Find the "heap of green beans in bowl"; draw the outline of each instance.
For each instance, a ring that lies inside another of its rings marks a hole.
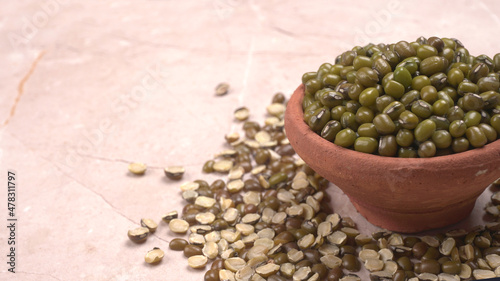
[[[500,53],[491,58],[486,55],[472,56],[459,40],[451,38],[421,37],[414,42],[401,41],[394,44],[369,44],[363,47],[357,46],[335,58],[335,64],[323,63],[316,72],[308,72],[303,75],[302,82],[306,88],[303,101],[304,119],[311,129],[325,139],[343,147],[362,152],[384,156],[411,158],[416,157],[430,157],[458,153],[483,146],[498,139],[500,135]]]

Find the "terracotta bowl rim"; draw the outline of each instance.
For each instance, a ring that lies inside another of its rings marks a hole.
[[[303,121],[303,116],[302,101],[305,93],[303,83],[295,91],[287,104],[287,108],[285,114],[290,118],[285,118],[285,122],[289,122],[300,135],[307,139],[315,145],[324,146],[326,149],[336,151],[341,156],[346,156],[358,159],[364,161],[384,161],[385,164],[398,166],[400,168],[405,166],[436,165],[442,165],[453,161],[453,165],[470,162],[471,158],[486,159],[493,154],[500,154],[500,139],[490,143],[481,148],[470,149],[464,152],[454,154],[425,158],[410,158],[388,157],[360,152],[348,148],[344,148],[324,139],[320,136],[311,130],[309,126]]]

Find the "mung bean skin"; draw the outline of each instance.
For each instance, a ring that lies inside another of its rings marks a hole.
[[[441,116],[433,115],[428,119],[430,120],[435,123],[436,123],[436,130],[449,130],[450,126],[450,122],[449,120]]]
[[[407,129],[403,129],[399,130],[396,136],[396,141],[398,145],[403,147],[407,147],[412,145],[414,141],[414,137],[413,132]]]
[[[329,270],[327,276],[327,281],[337,281],[341,279],[344,275],[344,271],[343,273],[341,266],[340,268],[340,265]]]
[[[403,85],[405,89],[409,87],[411,87],[410,86],[412,82],[412,76],[410,72],[407,68],[403,67],[397,67],[394,71],[394,81],[398,82]]]
[[[431,137],[432,135],[436,130],[436,125],[432,120],[428,119],[426,119],[418,124],[414,131],[415,139],[419,142],[423,142]]]
[[[375,138],[369,137],[358,137],[355,141],[354,146],[354,150],[362,152],[372,154],[377,150],[378,146],[378,142]]]
[[[361,125],[358,128],[357,132],[358,136],[363,137],[379,138],[379,134],[376,129],[374,124],[372,123],[365,123]]]
[[[417,49],[417,56],[422,60],[429,57],[438,55],[438,53],[437,49],[432,46],[424,44],[421,44]]]
[[[351,112],[345,112],[341,117],[340,122],[343,128],[349,128],[355,131],[356,131],[359,126],[358,122],[356,120],[357,118],[355,114]],[[357,110],[360,111],[360,109]]]
[[[361,85],[365,87],[373,87],[379,80],[377,73],[370,67],[368,67],[364,66],[366,67],[361,67],[356,73],[356,77]]]
[[[402,112],[403,113],[405,110],[405,105],[398,101],[394,101],[390,103],[390,104],[386,106],[382,112],[389,115],[389,117],[393,120],[398,120]]]
[[[359,271],[361,267],[361,265],[355,255],[351,254],[345,254],[342,258],[342,267],[350,271],[355,272]]]
[[[409,42],[403,41],[398,41],[394,46],[394,52],[402,59],[408,58],[409,57],[413,57],[415,56],[417,52],[416,51],[411,45]]]
[[[378,115],[373,119],[373,125],[374,123],[376,129],[379,134],[384,135],[392,134],[396,128],[396,126],[392,119],[388,114],[383,113]]]
[[[364,90],[363,90],[359,96],[359,102],[362,106],[366,106],[368,107],[374,105],[376,102],[376,100],[379,96],[379,91],[375,88],[371,87]]]
[[[198,255],[202,255],[203,254],[202,249],[201,247],[194,245],[193,245],[190,244],[185,246],[183,252],[185,257],[189,258],[190,257]]]
[[[452,274],[459,274],[461,269],[461,265],[459,261],[446,261],[441,265],[442,269],[441,268],[442,272]]]
[[[452,139],[452,137],[448,130],[438,130],[436,131],[435,131],[431,137],[432,141],[435,145],[437,149],[443,149],[447,148],[451,145]]]
[[[208,160],[203,166],[202,171],[205,173],[212,173],[214,171],[213,166],[215,163],[215,161],[213,160]]]
[[[342,131],[342,126],[339,121],[335,120],[331,120],[326,123],[321,132],[321,136],[325,139],[329,141],[334,141],[337,134],[341,129]]]
[[[399,99],[404,95],[405,91],[405,86],[399,82],[395,80],[390,80],[385,86],[384,88],[384,92],[388,95],[392,96],[394,98]]]
[[[415,272],[418,273],[426,273],[439,274],[441,270],[441,266],[437,260],[431,259],[425,259],[427,260],[423,260],[415,265]]]
[[[455,138],[452,142],[452,150],[456,153],[463,152],[467,150],[468,150],[470,144],[467,138],[463,137],[458,137],[460,138]]]
[[[414,77],[413,76],[412,82],[412,86],[411,84],[412,89],[419,91],[424,87],[430,85],[431,85],[430,78],[424,75],[419,75]]]
[[[345,147],[349,147],[353,145],[356,139],[356,133],[352,130],[348,128],[342,130],[338,133],[337,134],[335,138],[335,142],[334,143],[340,146]]]
[[[430,76],[436,73],[445,71],[448,65],[448,64],[447,60],[442,57],[436,56],[432,56],[423,60],[420,64],[420,73],[423,75]]]
[[[189,243],[188,242],[188,241],[182,238],[175,238],[170,241],[169,246],[170,249],[176,251],[184,251],[184,250]]]
[[[381,137],[379,141],[378,151],[379,155],[384,156],[394,156],[398,153],[398,149],[397,140],[395,136],[391,135],[388,135]]]
[[[219,270],[215,269],[210,269],[205,273],[204,278],[205,281],[220,281],[219,276]]]
[[[395,98],[387,94],[380,96],[377,98],[375,103],[376,111],[380,112],[384,110],[388,105],[395,101]]]
[[[481,123],[478,126],[487,138],[487,142],[492,142],[496,140],[497,138],[497,133],[495,129],[491,126],[489,124]]]
[[[411,109],[412,112],[419,117],[423,118],[427,118],[432,115],[432,105],[431,105],[427,102],[424,100],[418,100],[412,104]]]
[[[438,72],[438,73],[433,74],[430,78],[431,85],[435,87],[437,91],[441,91],[442,90],[448,85],[447,82],[447,78],[446,74],[442,72]]]
[[[399,122],[403,128],[408,129],[414,129],[419,123],[419,117],[412,112],[408,110],[406,110],[402,112],[399,117]]]
[[[484,133],[479,127],[475,126],[472,126],[466,129],[466,136],[470,144],[475,147],[480,147],[484,146],[487,142],[488,141],[485,134]]]

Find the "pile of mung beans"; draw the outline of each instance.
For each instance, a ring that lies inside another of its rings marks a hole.
[[[411,157],[429,157],[452,154],[483,146],[498,139],[500,135],[500,54],[496,54],[493,59],[485,55],[472,56],[458,39],[432,37],[428,38],[420,37],[414,42],[401,41],[394,44],[369,44],[363,47],[358,46],[339,55],[335,60],[335,64],[323,63],[316,72],[308,72],[303,75],[302,82],[305,86],[305,95],[303,100],[304,120],[312,130],[325,139],[340,146],[362,152],[384,156]]]
[[[350,218],[333,212],[326,189],[329,183],[317,174],[295,154],[286,137],[283,127],[283,116],[286,104],[285,95],[276,93],[267,109],[268,115],[263,124],[248,120],[249,114],[241,114],[241,107],[235,111],[235,119],[243,123],[242,134],[235,132],[225,135],[228,148],[206,162],[202,169],[204,173],[217,173],[222,177],[210,183],[201,179],[181,184],[180,189],[185,205],[180,215],[176,210],[170,210],[162,216],[162,220],[173,233],[187,234],[186,238],[173,238],[169,244],[170,250],[183,252],[190,267],[205,270],[204,281],[321,281],[360,281],[361,270],[367,270],[371,280],[417,281],[422,280],[473,280],[500,276],[500,223],[491,218],[491,222],[468,231],[459,229],[436,235],[418,236],[405,236],[385,230],[381,230],[370,235],[359,232],[354,221]],[[129,231],[129,238],[136,243],[144,242],[158,226],[152,219],[142,219],[141,227]],[[154,248],[145,254],[145,263],[159,264],[165,253],[159,248]],[[500,202],[500,193],[494,193],[490,207],[496,207]],[[500,190],[500,180],[490,186],[496,191]],[[500,214],[497,208],[496,217]]]

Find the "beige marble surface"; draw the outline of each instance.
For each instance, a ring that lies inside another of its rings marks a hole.
[[[180,163],[188,169],[183,181],[202,178],[212,181],[217,177],[200,173],[203,162],[224,148],[223,135],[240,127],[231,117],[235,108],[245,105],[251,110],[251,119],[263,122],[266,106],[275,92],[282,91],[288,95],[299,85],[301,73],[315,69],[326,60],[332,62],[337,54],[356,44],[413,40],[421,35],[459,38],[474,55],[499,53],[500,6],[498,1],[346,1],[284,1],[216,0],[190,1],[157,0],[141,1],[101,1],[43,0],[39,1],[3,1],[0,12],[0,179],[3,189],[0,193],[1,217],[7,225],[7,170],[17,170],[17,192],[16,275],[7,271],[7,227],[0,227],[0,280],[203,280],[203,272],[189,269],[181,253],[168,250],[161,265],[151,266],[143,262],[145,252],[155,246],[167,249],[169,240],[174,237],[164,223],[144,245],[134,245],[126,236],[127,229],[137,226],[142,217],[160,218],[161,213],[183,207],[178,183],[165,179],[161,167]],[[337,212],[355,219],[362,231],[369,233],[376,228],[359,216],[343,194],[337,190],[333,206]],[[489,195],[484,193],[464,226],[479,224]],[[128,161],[143,161],[151,167],[143,178],[130,176],[127,172]],[[213,88],[221,81],[228,81],[233,87],[226,97],[214,97]]]

